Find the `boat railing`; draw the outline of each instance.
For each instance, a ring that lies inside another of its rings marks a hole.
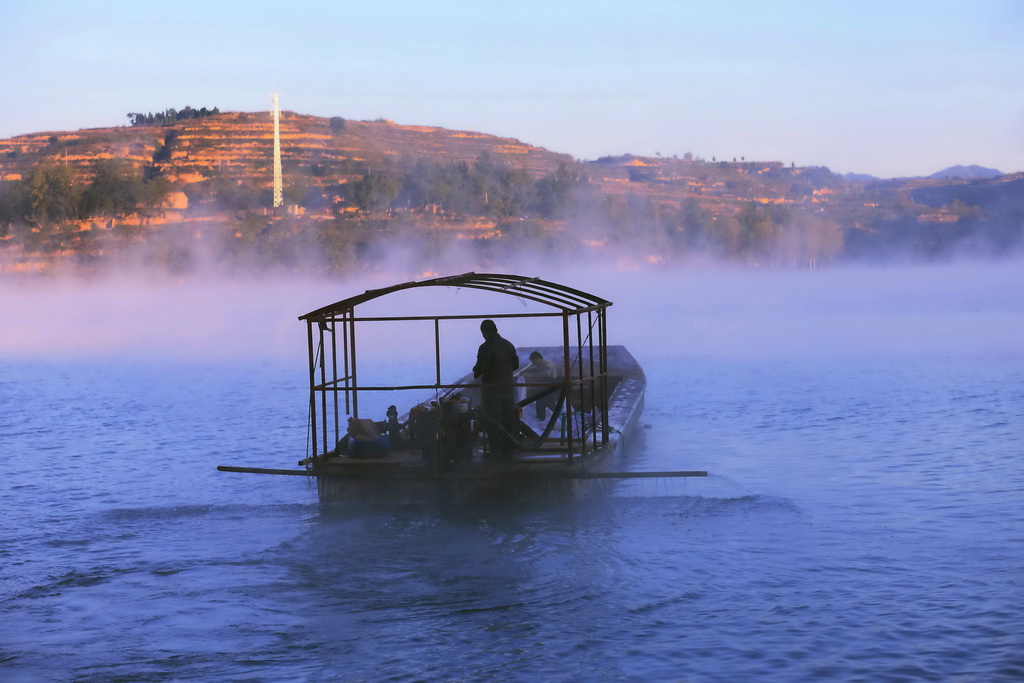
[[[459,391],[474,392],[483,388],[480,383],[465,381],[446,383],[441,378],[441,326],[458,321],[493,319],[505,320],[550,319],[558,322],[561,330],[550,329],[550,338],[561,342],[547,348],[560,373],[560,382],[573,415],[585,409],[593,412],[591,420],[606,420],[607,400],[607,336],[605,328],[605,312],[611,302],[579,290],[540,279],[500,274],[466,274],[410,283],[365,292],[299,317],[307,323],[310,391],[309,445],[313,456],[330,452],[341,437],[348,417],[360,418],[360,393],[404,391],[431,391],[447,395]],[[434,381],[383,385],[362,383],[357,350],[357,327],[367,323],[433,322]],[[548,308],[527,312],[507,312],[424,315],[420,312],[410,315],[358,315],[355,308],[391,293],[419,287],[446,287],[475,289],[514,296],[523,302],[534,302]],[[570,457],[586,451],[581,423],[566,425],[566,449]],[[608,430],[606,425],[588,440],[596,443],[607,439]],[[517,382],[516,387],[543,388],[551,383]]]

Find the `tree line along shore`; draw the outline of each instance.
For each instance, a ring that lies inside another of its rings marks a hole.
[[[455,247],[476,251],[483,260],[513,253],[540,258],[636,258],[655,264],[700,257],[764,267],[819,267],[838,260],[892,258],[939,259],[962,253],[994,257],[1017,252],[1024,241],[1024,175],[979,179],[847,180],[824,168],[740,159],[616,156],[584,162],[511,139],[464,131],[283,113],[281,124],[284,206],[273,207],[272,133],[269,114],[186,108],[153,114],[129,113],[130,126],[63,133],[43,133],[0,140],[0,269],[35,273],[69,265],[91,270],[111,266],[130,253],[150,266],[186,270],[211,257],[236,268],[314,268],[340,272],[386,260],[396,247],[412,247],[427,267]]]

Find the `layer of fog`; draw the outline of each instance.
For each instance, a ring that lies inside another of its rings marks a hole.
[[[609,342],[626,345],[640,359],[665,356],[803,357],[810,354],[840,357],[862,354],[882,354],[1019,351],[1024,348],[1024,267],[1018,261],[898,267],[835,267],[819,270],[758,270],[706,266],[681,269],[581,267],[548,272],[542,267],[493,268],[494,272],[515,272],[565,284],[614,301],[609,313]],[[298,315],[366,290],[434,274],[377,273],[347,280],[302,276],[214,277],[209,274],[178,278],[133,273],[94,278],[0,278],[0,358],[75,358],[101,355],[228,360],[294,359],[298,370],[306,363],[306,330]],[[445,313],[525,312],[538,309],[512,297],[488,297],[475,309],[478,297],[469,292],[425,289],[403,295],[375,310],[382,312]],[[381,325],[360,333],[370,357],[397,359],[429,354],[433,347],[432,325],[420,323],[407,329]],[[559,344],[559,327],[540,328],[511,320],[501,324],[503,335],[522,346]],[[480,338],[474,323],[445,323],[443,334],[448,352],[467,356],[467,368]]]

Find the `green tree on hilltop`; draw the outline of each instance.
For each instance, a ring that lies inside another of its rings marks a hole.
[[[739,241],[737,247],[737,256],[756,262],[769,261],[772,255],[772,247],[777,236],[777,226],[769,209],[763,205],[756,202],[749,202],[741,208],[737,216],[740,227]]]
[[[143,196],[143,185],[141,176],[131,166],[120,160],[98,160],[92,166],[93,177],[82,193],[81,204],[81,216],[117,216],[135,212]]]
[[[135,126],[170,123],[187,119],[193,119],[220,114],[219,108],[215,106],[211,109],[204,107],[196,110],[190,106],[186,106],[180,111],[174,108],[169,108],[162,112],[148,113],[130,112],[126,115],[131,125]]]
[[[367,174],[359,181],[353,183],[351,200],[360,210],[373,212],[386,210],[397,197],[400,187],[400,183],[394,176],[386,174],[372,174]]]
[[[711,213],[692,198],[688,198],[682,208],[681,227],[684,234],[686,244],[692,248],[703,248],[708,244],[712,223]]]
[[[0,181],[0,226],[22,222],[27,212],[27,191],[25,182],[5,181]]]
[[[79,202],[81,190],[70,167],[51,163],[46,163],[35,167],[28,181],[28,209],[26,218],[40,226],[53,222],[68,221],[79,217]]]
[[[538,211],[540,216],[552,219],[560,219],[569,217],[573,210],[574,191],[587,181],[579,173],[577,169],[562,163],[555,172],[540,179],[537,184],[537,191]]]

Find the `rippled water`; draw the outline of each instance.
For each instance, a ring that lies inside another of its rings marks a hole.
[[[0,360],[0,438],[5,472],[0,483],[0,678],[6,681],[325,680],[808,680],[1016,680],[1024,674],[1024,350],[989,340],[906,350],[748,355],[701,350],[637,348],[650,380],[644,424],[623,468],[635,470],[707,469],[708,480],[642,481],[620,484],[605,499],[513,505],[386,508],[322,506],[305,478],[217,473],[218,463],[289,468],[305,453],[303,357],[243,363],[128,357]]]

